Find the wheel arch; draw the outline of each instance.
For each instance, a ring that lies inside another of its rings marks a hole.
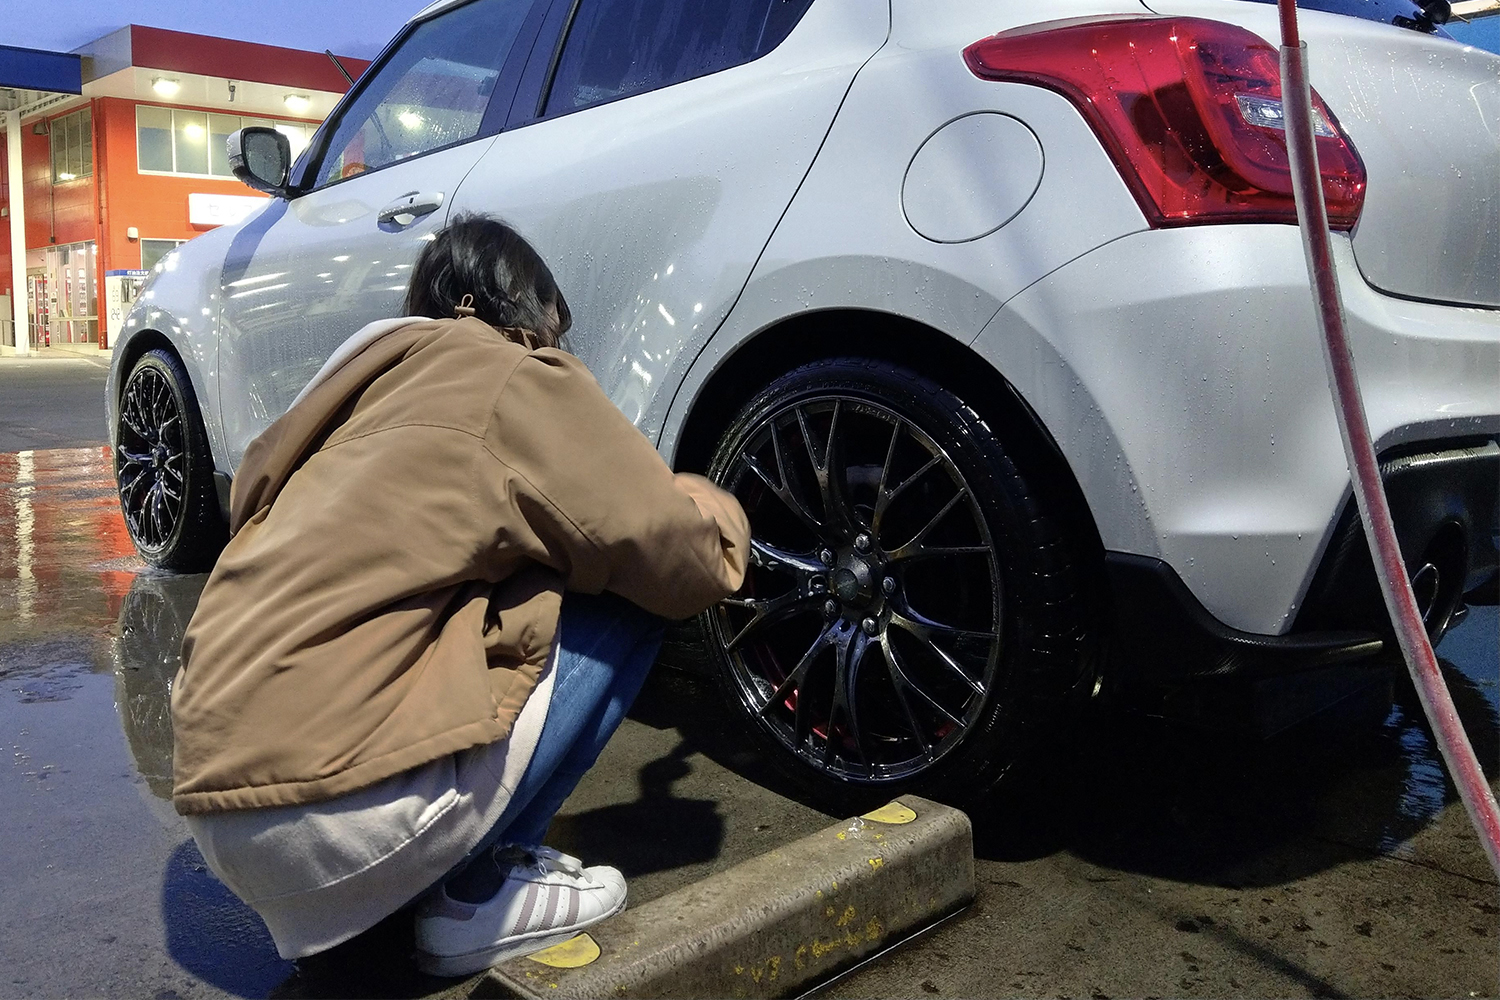
[[[704,472],[720,435],[738,410],[771,381],[803,364],[825,358],[856,356],[900,364],[954,391],[1002,438],[1016,465],[1040,475],[1055,487],[1066,518],[1080,529],[1102,571],[1103,546],[1095,520],[1079,484],[1054,437],[1017,388],[977,352],[944,332],[906,316],[870,309],[838,308],[799,314],[774,323],[739,345],[705,381],[690,405],[673,454],[673,466],[682,471]]]
[[[130,372],[140,358],[151,350],[162,349],[172,354],[183,366],[188,375],[206,431],[210,454],[217,469],[221,467],[217,457],[223,452],[215,413],[208,411],[212,398],[202,380],[203,376],[176,342],[168,335],[154,328],[142,328],[116,347],[107,401],[108,430],[112,447],[118,440],[117,425],[123,391]]]

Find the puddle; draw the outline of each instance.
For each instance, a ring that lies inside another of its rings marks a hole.
[[[256,918],[206,874],[170,804],[172,735],[168,707],[182,636],[206,579],[148,572],[132,550],[115,498],[107,448],[0,455],[0,733],[12,764],[0,770],[0,838],[10,853],[0,877],[0,965],[11,973],[6,993],[54,995],[85,991],[127,995],[263,995],[292,970],[276,957]],[[1035,801],[1033,814],[1017,814],[1005,803],[974,814],[980,856],[999,860],[1069,850],[1101,866],[1208,885],[1228,879],[1283,883],[1369,854],[1306,851],[1307,837],[1410,858],[1422,850],[1420,834],[1455,800],[1414,699],[1407,696],[1381,719],[1316,727],[1264,745],[1126,720],[1087,735],[1069,786]],[[1496,608],[1479,608],[1439,648],[1461,714],[1492,777],[1500,755],[1500,695]],[[691,729],[692,704],[675,702],[660,724]],[[702,816],[665,816],[660,838],[675,836],[666,825],[702,825]],[[575,820],[563,829],[584,840],[592,828]],[[725,759],[726,766],[742,773],[756,762]],[[1277,863],[1256,868],[1249,860],[1270,856]],[[677,756],[708,750],[694,741]],[[47,957],[61,953],[77,956],[64,964]],[[651,725],[649,699],[638,708]],[[668,783],[676,772],[650,773]]]
[[[134,574],[143,566],[135,554],[117,504],[108,448],[82,448],[0,454],[0,624],[0,645],[65,632],[99,633],[112,627]]]
[[[0,841],[7,845],[7,864],[0,868],[0,968],[5,969],[3,996],[92,994],[130,996],[265,996],[291,973],[292,965],[278,958],[259,919],[209,875],[171,804],[171,737],[168,704],[182,634],[205,578],[152,574],[135,554],[119,511],[107,448],[0,454],[0,730],[12,764],[0,772]]]
[[[181,661],[180,653],[182,638],[208,576],[204,575],[180,576],[139,574],[123,602],[110,653],[116,681],[115,695],[120,721],[138,772],[154,796],[170,801],[172,780],[172,733],[169,704],[172,685]]]

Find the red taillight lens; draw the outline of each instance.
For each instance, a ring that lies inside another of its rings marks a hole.
[[[1154,227],[1209,223],[1260,222],[1297,223],[1280,101],[1279,52],[1256,34],[1229,24],[1197,18],[1128,16],[1098,21],[1045,23],[996,35],[970,45],[963,54],[971,70],[982,79],[1020,82],[1046,87],[1069,97],[1091,124]],[[1330,223],[1336,228],[1352,228],[1359,217],[1366,181],[1363,163],[1321,99],[1313,94],[1317,150]]]

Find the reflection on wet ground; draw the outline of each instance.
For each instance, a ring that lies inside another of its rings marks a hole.
[[[1271,742],[1252,742],[1125,715],[1089,719],[1039,784],[974,810],[982,897],[968,918],[838,985],[833,993],[1018,994],[1065,993],[1291,994],[1493,993],[1497,890],[1443,772],[1414,698],[1398,682],[1395,707],[1302,727]],[[211,877],[170,804],[171,734],[167,705],[182,636],[206,578],[150,573],[134,555],[118,512],[106,449],[0,454],[0,728],[13,757],[4,775],[0,835],[9,852],[0,888],[0,995],[115,994],[171,996],[413,995],[449,986],[417,975],[404,954],[410,930],[398,918],[330,956],[296,967],[279,959],[258,919]],[[777,780],[727,728],[710,687],[689,676],[655,676],[626,726],[554,825],[551,839],[566,851],[622,866],[639,902],[822,826],[828,819]],[[1454,698],[1491,778],[1500,759],[1500,689],[1495,608],[1480,608],[1439,650]]]

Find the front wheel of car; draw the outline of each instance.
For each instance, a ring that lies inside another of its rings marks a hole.
[[[184,572],[208,571],[227,540],[227,530],[220,512],[206,432],[187,372],[179,358],[167,350],[154,349],[145,353],[131,368],[121,392],[115,454],[115,469],[121,506],[132,541],[143,558],[157,567]]]
[[[889,363],[850,358],[814,362],[781,377],[744,406],[719,442],[708,474],[742,502],[753,526],[751,566],[743,591],[704,614],[703,622],[717,671],[731,708],[783,770],[831,806],[857,806],[909,790],[963,802],[992,787],[1059,725],[1093,684],[1092,629],[1080,540],[1048,503],[1055,491],[1046,474],[1019,468],[1003,436],[1020,428],[992,428],[956,395],[919,374]]]

